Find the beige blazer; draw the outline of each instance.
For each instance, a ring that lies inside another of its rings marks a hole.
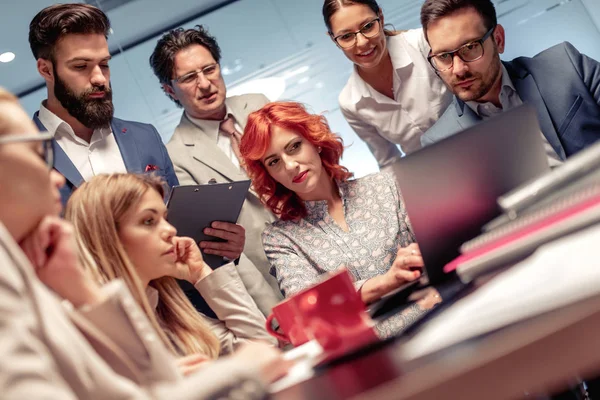
[[[219,339],[221,350],[220,354],[224,355],[232,352],[242,344],[251,341],[265,341],[277,347],[277,340],[266,332],[265,326],[266,320],[247,291],[242,282],[235,265],[231,262],[217,269],[194,285],[218,318],[214,319],[201,314],[212,331]],[[156,308],[159,299],[157,290],[148,285],[146,292],[151,305]]]
[[[238,181],[248,179],[247,175],[233,164],[204,131],[202,127],[193,124],[183,112],[181,120],[167,146],[176,174],[181,185],[198,184],[207,184],[212,178],[218,183]],[[269,274],[270,266],[263,249],[261,236],[263,231],[275,218],[264,206],[254,192],[250,191],[245,200],[238,223],[246,229],[246,242],[243,255],[239,262],[238,269],[241,278],[249,293],[263,313],[267,315],[273,306],[283,299],[275,278]],[[240,126],[245,129],[249,113],[259,109],[270,101],[262,94],[248,94],[239,96],[233,96],[226,99],[226,104]]]
[[[120,280],[104,287],[107,297],[103,303],[82,311],[64,306],[58,297],[39,281],[31,265],[17,244],[0,222],[0,392],[3,399],[43,398],[52,399],[201,399],[233,396],[241,391],[250,398],[263,398],[264,389],[252,370],[234,363],[226,358],[213,363],[185,380],[180,376],[168,351],[161,343],[145,316]]]

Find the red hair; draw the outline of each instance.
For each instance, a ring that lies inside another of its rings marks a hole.
[[[294,192],[275,181],[269,174],[261,161],[269,147],[274,126],[294,132],[302,136],[313,145],[321,148],[320,157],[326,173],[333,181],[345,181],[354,175],[347,169],[339,164],[344,148],[342,139],[331,131],[325,117],[308,113],[302,104],[295,102],[274,102],[266,105],[261,109],[250,114],[240,145],[240,150],[248,175],[252,179],[254,189],[266,206],[283,220],[293,220],[305,217],[307,213],[303,200]]]

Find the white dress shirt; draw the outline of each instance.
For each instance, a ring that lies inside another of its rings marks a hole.
[[[99,174],[122,173],[127,172],[123,159],[110,125],[104,128],[95,129],[89,143],[77,136],[71,126],[46,108],[42,102],[39,112],[39,119],[49,133],[53,135],[55,140],[66,154],[86,182],[94,176]]]
[[[502,85],[499,97],[501,107],[497,107],[491,102],[481,103],[473,101],[466,102],[467,106],[483,119],[486,119],[510,109],[524,104],[516,90],[504,65],[502,65],[502,78],[501,85]],[[540,130],[540,134],[543,140],[544,147],[548,160],[549,166],[553,168],[562,164],[563,162]]]
[[[398,144],[406,155],[421,148],[420,138],[440,117],[452,100],[452,96],[441,79],[435,73],[426,58],[430,50],[421,29],[405,31],[397,35],[387,37],[387,46],[394,70],[393,83],[394,99],[391,99],[375,90],[359,76],[356,66],[339,96],[340,108],[347,121],[361,139],[365,141],[381,168],[389,167],[403,155],[397,147]]]
[[[186,112],[187,116],[192,123],[197,126],[202,127],[204,132],[209,136],[211,140],[217,144],[217,145],[238,169],[242,170],[240,167],[240,163],[231,146],[231,139],[230,135],[223,132],[220,128],[221,120],[203,120],[192,117]],[[229,115],[234,121],[234,128],[243,135],[243,130],[235,118],[227,105],[226,106],[226,119]]]

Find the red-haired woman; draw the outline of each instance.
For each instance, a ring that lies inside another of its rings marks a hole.
[[[271,264],[271,273],[275,275],[285,296],[289,296],[316,282],[320,275],[345,266],[353,276],[364,301],[368,303],[409,281],[419,278],[420,272],[411,268],[422,267],[423,262],[408,221],[406,211],[398,194],[393,177],[380,173],[351,181],[352,173],[339,164],[344,149],[341,138],[332,133],[324,117],[308,113],[301,104],[293,102],[277,102],[268,104],[250,115],[240,146],[241,153],[255,189],[267,207],[281,218],[268,227],[262,235],[265,251]]]

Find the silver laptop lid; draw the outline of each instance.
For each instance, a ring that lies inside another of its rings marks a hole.
[[[447,278],[442,270],[444,265],[459,255],[459,248],[466,241],[480,234],[482,226],[500,213],[496,198],[525,182],[544,173],[549,169],[535,109],[527,104],[505,112],[403,158],[394,168],[400,190],[418,243],[423,257],[429,282],[435,284]]]

